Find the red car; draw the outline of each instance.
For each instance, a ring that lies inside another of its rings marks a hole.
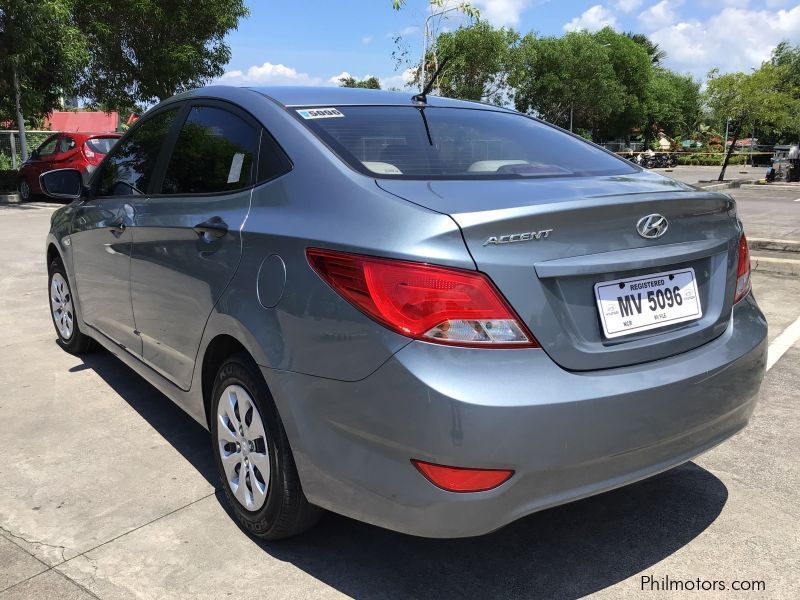
[[[121,135],[116,133],[88,133],[66,132],[53,134],[41,144],[22,165],[19,172],[20,176],[19,189],[22,200],[27,201],[42,193],[39,183],[39,177],[43,172],[63,168],[73,168],[81,170],[86,181]]]

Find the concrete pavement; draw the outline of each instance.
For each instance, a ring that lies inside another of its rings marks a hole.
[[[752,423],[744,432],[689,464],[631,486],[531,516],[485,537],[462,540],[427,540],[394,533],[331,514],[305,536],[280,543],[258,543],[242,533],[226,510],[213,466],[207,432],[105,351],[77,359],[56,347],[48,313],[43,241],[53,207],[42,205],[0,206],[0,239],[5,240],[0,281],[0,422],[0,600],[23,598],[319,598],[583,597],[590,594],[610,598],[643,596],[640,577],[765,582],[761,594],[729,592],[724,597],[800,598],[800,508],[795,497],[800,485],[800,425],[796,417],[800,392],[800,346],[795,343],[768,373]],[[754,273],[755,292],[770,321],[771,341],[800,317],[800,279]],[[762,200],[748,197],[740,206]]]

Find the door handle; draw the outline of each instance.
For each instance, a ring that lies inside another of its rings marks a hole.
[[[228,226],[220,217],[216,216],[194,226],[194,231],[200,236],[209,236],[215,238],[220,238],[226,235],[228,231]]]

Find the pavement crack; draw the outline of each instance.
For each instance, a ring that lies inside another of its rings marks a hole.
[[[38,540],[28,539],[23,536],[15,534],[6,528],[7,527],[0,526],[0,531],[15,540],[20,540],[25,543],[34,546],[41,546],[54,549],[60,552],[61,560],[56,564],[60,564],[66,561],[65,555],[66,547],[62,545],[57,545],[51,544]],[[51,565],[44,563],[50,568],[56,565]],[[42,562],[37,556],[33,556]]]

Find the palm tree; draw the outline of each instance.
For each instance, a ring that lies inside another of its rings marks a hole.
[[[653,66],[661,66],[663,61],[667,58],[667,53],[661,49],[659,45],[651,40],[645,35],[640,33],[626,32],[625,35],[630,39],[644,48],[650,58],[651,62]]]

